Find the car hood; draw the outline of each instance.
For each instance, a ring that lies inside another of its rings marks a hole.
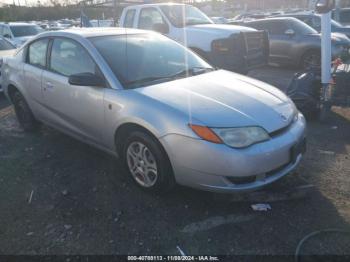
[[[135,89],[136,91],[145,96],[149,97],[178,110],[190,118],[193,123],[199,122],[201,124],[211,127],[229,127],[260,126],[269,132],[273,132],[289,125],[293,119],[296,112],[296,108],[289,98],[283,93],[277,89],[267,84],[244,76],[223,70],[219,70],[201,75],[141,88]]]
[[[231,25],[223,24],[206,24],[202,25],[198,25],[186,26],[185,29],[187,33],[200,33],[198,32],[209,34],[213,34],[219,36],[225,37],[229,37],[230,35],[242,32],[251,32],[258,31],[254,29],[242,26]]]

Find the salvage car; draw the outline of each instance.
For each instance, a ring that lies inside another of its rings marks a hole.
[[[230,25],[216,24],[204,13],[194,6],[181,4],[158,3],[152,4],[134,5],[124,8],[120,20],[120,27],[133,28],[156,31],[163,34],[176,41],[188,47],[214,66],[224,69],[245,74],[250,70],[254,68],[266,65],[268,61],[269,49],[269,44],[267,35],[264,31],[260,31],[246,27]]]
[[[302,68],[305,70],[312,68],[319,68],[321,65],[321,36],[317,31],[306,24],[295,18],[288,17],[284,18],[273,18],[251,21],[242,24],[261,30],[265,30],[269,32],[270,46],[270,63],[282,65],[294,66]],[[344,57],[348,56],[350,45],[350,39],[343,35],[336,35],[332,34],[332,54],[333,58]]]
[[[148,191],[161,192],[168,190],[175,184],[216,192],[235,192],[259,189],[285,176],[297,167],[305,151],[305,120],[293,103],[284,93],[269,85],[239,74],[214,68],[193,52],[176,42],[155,32],[132,29],[100,29],[87,28],[43,33],[23,46],[15,57],[4,60],[4,88],[6,96],[13,103],[18,120],[24,130],[33,131],[43,122],[69,135],[121,158],[129,174],[140,187]]]

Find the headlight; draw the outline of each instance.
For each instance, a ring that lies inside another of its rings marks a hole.
[[[220,53],[224,53],[229,52],[229,44],[228,40],[224,39],[220,39],[218,40],[214,40],[212,43],[212,50]]]
[[[242,148],[247,147],[254,144],[265,141],[270,139],[269,135],[263,128],[259,127],[245,127],[241,128],[214,128],[213,130],[224,143],[229,146],[235,148]]]

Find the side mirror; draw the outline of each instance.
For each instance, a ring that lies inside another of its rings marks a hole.
[[[89,73],[79,73],[81,74],[76,74],[69,76],[68,82],[72,85],[83,86],[103,87],[105,86],[105,81],[102,77]]]
[[[10,36],[12,35],[6,34],[2,36],[9,39],[13,38]]]
[[[153,30],[162,34],[168,34],[169,32],[169,28],[167,24],[165,23],[157,23],[153,25]]]
[[[292,37],[293,36],[295,35],[295,31],[293,29],[289,29],[285,31],[285,34]]]
[[[333,10],[335,7],[335,0],[318,0],[316,4],[315,11],[320,14],[324,14],[329,12]]]

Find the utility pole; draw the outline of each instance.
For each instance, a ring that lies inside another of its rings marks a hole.
[[[113,26],[116,27],[117,26],[116,15],[116,1],[118,0],[113,0]]]

